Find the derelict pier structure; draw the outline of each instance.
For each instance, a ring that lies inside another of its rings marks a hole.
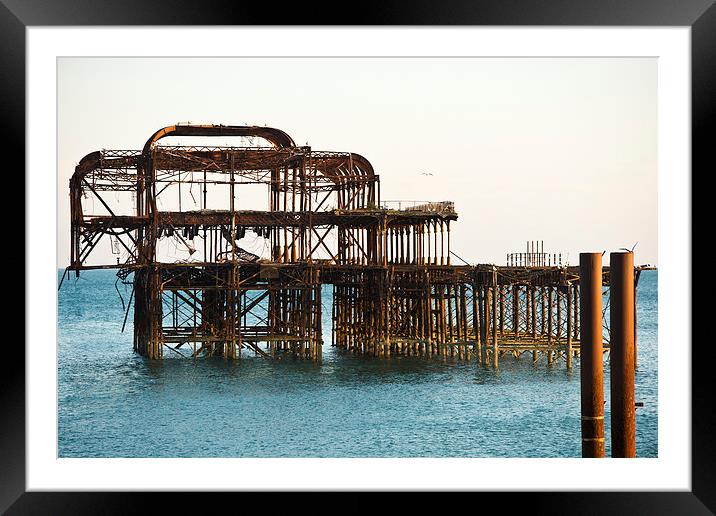
[[[151,359],[160,359],[167,352],[188,357],[221,356],[235,360],[247,352],[272,359],[287,356],[319,360],[325,340],[343,350],[372,356],[409,355],[450,357],[498,366],[499,356],[530,354],[535,362],[544,356],[548,364],[563,358],[569,367],[580,346],[579,267],[563,265],[542,251],[510,254],[506,266],[453,264],[450,231],[458,217],[452,202],[382,202],[379,180],[369,161],[356,153],[316,151],[296,144],[286,132],[268,127],[175,125],[158,130],[147,141],[142,150],[102,150],[86,155],[78,164],[70,182],[71,259],[68,271],[118,268],[118,276],[133,285],[127,313],[134,304],[134,351]],[[240,146],[160,145],[166,137],[204,141],[208,137],[239,140]],[[322,289],[332,290],[332,335],[322,333]],[[92,260],[101,241],[110,242],[113,260]],[[609,287],[609,268],[603,268],[603,286]],[[635,287],[642,267],[635,268]]]

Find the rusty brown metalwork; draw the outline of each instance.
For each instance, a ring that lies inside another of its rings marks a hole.
[[[636,456],[634,381],[635,331],[635,273],[633,259],[633,253],[629,252],[610,253],[610,376],[611,422],[611,449],[612,457],[629,458]]]
[[[580,266],[581,294],[580,299],[581,367],[580,371],[581,393],[582,457],[600,458],[605,456],[604,429],[603,356],[602,317],[602,253],[580,253]]]
[[[322,151],[298,145],[282,130],[253,126],[175,126],[158,129],[140,150],[101,150],[83,157],[70,181],[71,242],[69,271],[118,268],[118,276],[132,285],[134,312],[134,350],[154,360],[168,352],[189,357],[217,355],[236,360],[248,352],[268,358],[294,357],[319,360],[322,352],[322,287],[332,286],[331,344],[345,351],[380,357],[404,355],[477,360],[478,364],[498,366],[500,356],[531,353],[534,362],[545,355],[548,365],[563,357],[571,367],[571,357],[580,354],[579,296],[581,275],[579,267],[562,265],[556,254],[551,258],[538,243],[528,243],[527,252],[518,257],[508,254],[508,266],[453,264],[450,226],[459,217],[451,201],[381,201],[379,177],[367,159],[355,153]],[[238,137],[240,146],[168,145],[166,137]],[[92,261],[100,241],[111,240],[116,263]],[[240,247],[250,233],[266,247],[260,256]],[[256,189],[265,191],[265,210],[256,208]],[[597,280],[608,286],[609,270],[605,267]],[[176,249],[173,258],[164,256],[171,245]]]

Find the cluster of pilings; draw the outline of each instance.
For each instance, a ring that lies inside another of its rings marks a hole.
[[[634,383],[636,329],[635,282],[635,271],[632,252],[610,254],[610,351],[611,441],[612,457],[636,457]],[[582,353],[580,374],[581,392],[581,411],[582,457],[605,457],[604,420],[604,401],[602,339],[603,316],[602,307],[602,253],[581,253],[580,258],[580,275],[582,279],[581,306]]]
[[[316,361],[322,356],[322,317],[321,287],[318,268],[297,266],[278,268],[256,264],[252,266],[239,266],[236,262],[199,267],[188,265],[156,266],[150,269],[145,268],[136,270],[133,285],[136,304],[134,315],[134,350],[140,354],[153,359],[163,358],[165,348],[180,356],[220,356],[232,359],[240,358],[242,349],[251,351],[265,357],[279,357],[287,354]]]
[[[472,297],[469,283],[459,280],[460,274],[453,269],[410,268],[402,271],[391,267],[363,271],[333,270],[332,281],[334,286],[333,305],[333,345],[339,348],[361,354],[376,356],[389,356],[394,355],[455,357],[468,360],[477,348],[472,311],[467,307]]]
[[[477,266],[425,267],[392,267],[355,270],[333,267],[323,273],[324,278],[334,285],[332,322],[333,345],[346,351],[374,356],[433,356],[463,360],[476,359],[480,364],[498,367],[500,356],[509,355],[519,358],[527,353],[535,363],[543,356],[547,366],[562,358],[570,369],[573,358],[580,354],[580,276],[578,267],[561,267],[527,268],[481,265]],[[600,284],[607,295],[609,274],[607,268],[600,273]],[[609,346],[608,331],[604,330],[600,350],[607,351]]]

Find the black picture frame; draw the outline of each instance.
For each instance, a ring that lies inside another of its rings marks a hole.
[[[632,0],[628,1],[554,0],[431,1],[362,3],[346,10],[335,3],[322,5],[298,3],[285,5],[221,0],[209,3],[186,0],[123,1],[37,0],[0,0],[0,100],[5,131],[4,145],[16,162],[6,166],[25,171],[25,30],[26,26],[103,25],[273,25],[296,24],[319,25],[502,25],[611,26],[690,26],[692,38],[692,171],[692,181],[714,166],[715,145],[712,137],[716,116],[716,7],[711,0]],[[265,503],[265,495],[242,493],[208,493],[210,505],[181,493],[129,493],[25,492],[25,349],[4,339],[0,393],[2,420],[0,427],[0,510],[12,514],[124,514],[145,512],[156,502],[165,513],[190,513],[195,503],[202,513],[219,511],[224,503],[235,504],[238,496],[243,507]],[[692,360],[692,492],[484,493],[470,495],[467,504],[487,508],[493,502],[513,510],[555,514],[713,514],[716,510],[716,448],[713,435],[715,409],[710,387],[714,384],[709,360]],[[374,502],[353,494],[346,510],[373,510]],[[404,500],[403,511],[426,504],[426,494],[417,493]],[[307,496],[294,494],[285,501],[297,507]],[[331,510],[330,503],[315,504],[308,506],[312,511]],[[276,509],[276,498],[271,499],[271,513]],[[691,336],[685,331],[685,341],[690,344]],[[25,341],[25,346],[43,345]],[[556,491],[561,480],[555,477]]]

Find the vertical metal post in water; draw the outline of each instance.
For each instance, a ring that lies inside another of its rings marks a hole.
[[[566,358],[566,365],[567,369],[572,369],[572,356],[573,352],[572,347],[572,309],[573,311],[572,302],[572,285],[568,283],[567,288],[567,327],[566,331],[567,335]]]
[[[493,268],[492,279],[492,304],[491,309],[492,319],[491,323],[492,335],[492,364],[495,369],[498,369],[499,363],[499,353],[497,335],[497,315],[496,296],[498,280],[497,279],[497,272]]]
[[[634,366],[635,372],[638,367],[638,303],[638,284],[641,272],[641,270],[637,270],[635,274],[634,285]]]
[[[600,253],[580,253],[580,328],[581,340],[580,345],[581,365],[580,369],[581,391],[581,415],[582,457],[601,458],[605,456],[604,432],[604,402],[602,348],[602,258]]]
[[[610,372],[612,457],[631,458],[636,457],[635,428],[634,375],[634,276],[633,253],[629,252],[610,253]]]

